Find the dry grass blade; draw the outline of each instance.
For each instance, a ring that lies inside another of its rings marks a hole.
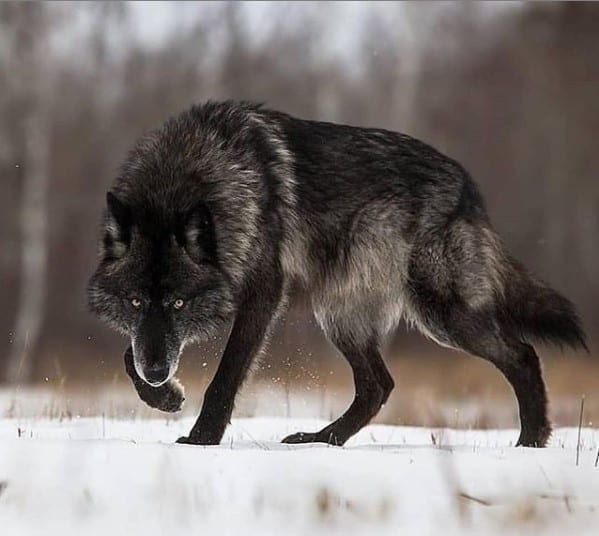
[[[581,401],[578,431],[577,441],[576,454],[576,466],[580,465],[579,464],[580,447],[581,441],[581,434],[583,417],[584,407],[584,402],[585,398],[582,394]]]
[[[470,501],[486,506],[492,506],[492,504],[494,504],[487,500],[475,497],[463,492],[459,492],[458,494],[458,498]]]

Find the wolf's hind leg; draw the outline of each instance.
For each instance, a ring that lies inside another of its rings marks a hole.
[[[542,375],[540,359],[531,345],[506,337],[489,336],[476,340],[462,340],[461,347],[468,352],[481,357],[493,363],[502,373],[511,386],[518,400],[521,430],[516,446],[539,447],[545,446],[551,434],[551,426],[547,414],[547,397],[545,385]]]
[[[544,447],[551,434],[551,426],[547,416],[547,396],[540,360],[533,347],[509,334],[499,325],[492,312],[487,313],[464,310],[457,306],[442,329],[429,324],[430,332],[449,345],[489,361],[499,369],[511,386],[518,400],[521,430],[516,446]]]
[[[350,406],[342,416],[319,432],[312,433],[300,432],[289,436],[283,439],[283,443],[298,443],[319,442],[337,445],[342,445],[353,435],[366,425],[377,413],[387,400],[394,386],[394,382],[386,367],[378,349],[378,341],[374,338],[359,344],[350,333],[337,332],[328,335],[348,361],[352,369],[355,387],[355,397]]]
[[[519,405],[521,432],[516,445],[538,447],[545,446],[551,433],[551,428],[547,415],[547,397],[539,358],[533,347],[527,344],[506,325],[498,313],[507,307],[501,302],[504,283],[505,254],[493,233],[483,225],[456,220],[449,229],[438,229],[433,235],[445,238],[423,240],[414,248],[409,266],[408,297],[413,321],[428,335],[441,344],[460,349],[491,362],[500,370],[513,389]]]
[[[137,374],[134,367],[133,355],[131,346],[129,346],[124,355],[125,367],[128,375],[132,381],[141,400],[151,407],[166,412],[175,412],[180,411],[185,400],[183,387],[177,379],[171,379],[164,384],[158,387],[153,387],[141,379]]]

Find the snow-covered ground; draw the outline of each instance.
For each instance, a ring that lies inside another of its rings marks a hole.
[[[366,428],[342,448],[321,445],[293,446],[278,443],[283,436],[294,431],[316,429],[323,421],[277,418],[234,419],[220,447],[196,447],[172,443],[190,428],[192,420],[80,418],[60,419],[21,417],[0,420],[0,534],[8,536],[47,535],[218,534],[487,534],[599,534],[599,469],[596,465],[599,431],[587,428],[582,430],[579,466],[576,462],[577,429],[557,429],[550,448],[542,450],[511,447],[518,434],[515,430],[487,431],[441,430],[373,425]]]

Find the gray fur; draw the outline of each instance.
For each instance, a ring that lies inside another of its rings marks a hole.
[[[198,105],[143,137],[133,148],[109,194],[100,249],[99,266],[90,283],[90,304],[95,313],[133,340],[124,360],[141,397],[155,407],[179,408],[177,403],[160,404],[161,395],[182,402],[173,377],[182,348],[188,343],[208,337],[229,321],[234,325],[217,374],[207,391],[201,415],[184,443],[218,444],[231,415],[235,394],[295,288],[309,294],[318,324],[353,366],[356,399],[342,417],[320,432],[293,434],[286,442],[322,441],[341,445],[373,417],[394,387],[379,350],[402,319],[442,345],[465,350],[495,363],[515,389],[520,407],[522,429],[519,445],[543,446],[550,434],[545,392],[538,357],[528,342],[535,338],[584,347],[584,337],[571,303],[528,274],[508,253],[491,226],[477,188],[461,166],[420,141],[398,133],[302,120],[248,103],[228,102]],[[172,306],[179,297],[187,304],[179,312]],[[144,302],[138,311],[129,304],[134,297]],[[148,386],[148,375],[158,378]]]

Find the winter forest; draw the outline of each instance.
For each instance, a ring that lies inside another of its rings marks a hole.
[[[477,5],[463,4],[390,4],[345,8],[332,4],[255,5],[210,3],[158,9],[118,3],[3,3],[0,7],[0,174],[3,183],[0,198],[0,275],[2,299],[0,310],[0,378],[34,383],[57,374],[101,380],[111,377],[123,343],[85,311],[85,283],[94,267],[98,220],[104,203],[104,194],[128,148],[139,135],[192,104],[211,98],[239,98],[255,100],[303,117],[397,130],[419,137],[461,162],[482,188],[494,224],[514,254],[535,272],[575,302],[596,349],[599,284],[596,274],[599,263],[599,154],[597,150],[599,64],[597,60],[599,11],[594,4]],[[326,355],[326,346],[301,307],[291,311],[270,351],[272,364],[289,359],[298,346]],[[420,336],[406,333],[398,344],[412,354],[425,351]],[[442,351],[426,346],[427,353]]]
[[[599,4],[589,2],[23,2],[0,2],[0,526],[9,534],[161,534],[186,534],[199,527],[207,534],[398,534],[494,534],[595,534],[599,516],[598,460],[599,374]],[[514,448],[519,408],[508,384],[490,363],[439,346],[407,327],[400,328],[384,352],[396,389],[373,422],[342,447],[281,445],[280,438],[300,429],[319,427],[342,414],[353,394],[350,368],[322,334],[302,296],[286,313],[235,405],[234,417],[219,447],[174,445],[174,440],[189,429],[222,353],[228,333],[186,349],[178,375],[187,388],[185,410],[173,418],[143,405],[124,373],[123,352],[128,343],[87,310],[86,284],[95,267],[99,225],[108,189],[136,138],[192,105],[208,100],[249,99],[303,118],[399,131],[421,139],[462,164],[479,185],[493,224],[511,252],[539,277],[576,304],[589,339],[589,354],[540,346],[555,432],[547,449]]]

